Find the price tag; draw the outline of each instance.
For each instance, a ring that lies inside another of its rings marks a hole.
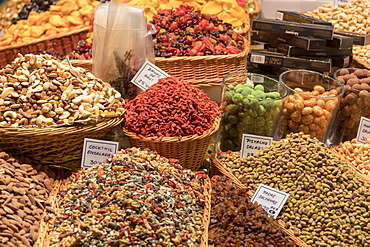
[[[146,61],[141,67],[135,75],[133,79],[131,81],[133,84],[137,86],[144,91],[151,87],[153,84],[157,83],[158,79],[164,78],[170,76],[168,74],[147,60]]]
[[[333,8],[335,8],[340,7],[338,6],[344,3],[350,3],[353,1],[351,0],[333,0],[333,5],[332,3]]]
[[[370,119],[363,117],[361,117],[361,118],[357,134],[357,138],[356,139],[358,143],[362,143],[365,144],[367,139],[370,138]]]
[[[273,138],[271,137],[260,136],[248,134],[243,134],[241,147],[240,158],[242,158],[246,156],[251,156],[256,152],[272,144]]]
[[[108,157],[117,153],[118,151],[118,147],[119,143],[117,142],[108,141],[102,140],[98,140],[86,138],[84,138],[83,154],[82,155],[81,167],[86,168],[92,167],[94,165],[98,164],[102,164]]]
[[[265,56],[261,55],[258,55],[252,54],[250,60],[251,62],[255,63],[264,64],[265,62]]]
[[[288,198],[289,194],[286,193],[275,189],[266,185],[262,184],[261,183],[250,201],[254,202],[252,203],[257,202],[263,207],[270,217],[272,217],[276,219]]]

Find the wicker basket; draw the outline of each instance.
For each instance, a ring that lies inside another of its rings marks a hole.
[[[360,57],[355,55],[353,55],[353,57],[351,65],[352,68],[359,68],[370,69],[370,65],[366,62]]]
[[[161,57],[155,57],[155,65],[173,77],[178,77],[183,79],[193,85],[202,84],[213,84],[220,85],[224,76],[232,72],[247,72],[247,57],[250,47],[249,42],[245,40],[245,48],[243,52],[238,54],[226,55],[195,56],[186,56],[165,58]]]
[[[33,128],[18,128],[4,127],[0,128],[0,148],[10,153],[15,156],[22,156],[30,159],[32,163],[59,166],[75,170],[80,167],[84,138],[103,139],[109,132],[109,131],[122,122],[124,118],[116,117],[106,121],[100,122],[96,124],[91,124],[80,126],[45,128],[41,128],[37,129]]]
[[[363,178],[366,182],[370,184],[370,177],[362,173],[360,169],[354,165],[342,155],[338,153],[335,149],[337,146],[331,146],[330,149],[333,153],[339,156],[342,160],[346,161],[348,165],[352,167],[352,168],[356,170],[357,175],[358,175]]]
[[[205,204],[203,217],[203,221],[204,229],[203,233],[199,247],[208,247],[208,231],[210,222],[211,202],[211,182],[209,178],[205,179],[204,190],[203,194],[205,198]],[[57,213],[59,213],[61,209],[59,205],[59,199],[60,195],[58,195],[59,191],[60,191],[67,187],[68,181],[69,183],[69,178],[65,178],[65,179],[57,181],[54,186],[53,190],[49,197],[50,198],[51,206],[55,211]],[[35,247],[43,247],[50,246],[51,234],[53,233],[48,231],[48,223],[43,221],[40,224],[39,236],[34,246]]]
[[[148,148],[167,158],[171,158],[178,159],[183,167],[196,171],[201,165],[213,134],[218,130],[220,123],[220,118],[217,118],[211,128],[207,130],[201,135],[196,135],[186,136],[179,139],[179,137],[164,137],[160,139],[156,137],[141,138],[136,134],[127,130],[128,129],[123,128],[124,133],[128,136],[129,141],[132,147]]]
[[[243,52],[238,54],[226,55],[195,56],[186,56],[165,58],[161,57],[155,57],[155,65],[173,77],[182,78],[194,86],[201,85],[221,85],[222,79],[224,76],[232,72],[246,72],[247,68],[247,57],[250,47],[249,42],[245,40],[245,48]],[[72,65],[76,67],[82,67],[92,72],[92,60],[71,60]]]
[[[90,27],[84,27],[86,28],[79,29],[66,33],[34,40],[26,43],[17,44],[3,47],[0,47],[0,67],[4,67],[6,65],[10,63],[16,58],[18,53],[24,54],[33,53],[39,53],[43,51],[49,50],[53,50],[63,55],[71,53],[79,40],[85,40],[90,29]]]

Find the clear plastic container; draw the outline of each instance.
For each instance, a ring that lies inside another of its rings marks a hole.
[[[344,93],[341,101],[339,110],[336,116],[336,120],[332,130],[334,130],[333,137],[333,144],[336,145],[342,142],[356,138],[361,117],[370,118],[370,71],[365,69],[353,68],[343,68],[338,70],[334,74],[334,78],[344,84]],[[351,76],[351,74],[355,75],[357,76]]]
[[[224,151],[230,150],[235,151],[240,151],[241,147],[242,134],[251,134],[263,136],[269,136],[273,137],[278,117],[282,110],[283,99],[287,96],[288,89],[276,80],[260,74],[236,72],[226,75],[223,79],[223,90],[221,103],[221,107],[223,111],[222,120],[219,134],[220,142],[219,150]]]
[[[288,96],[284,99],[283,108],[275,138],[280,139],[284,138],[288,133],[295,132],[303,132],[325,143],[330,142],[329,130],[338,111],[340,101],[344,92],[344,88],[342,84],[333,78],[317,72],[305,70],[293,70],[282,73],[278,80],[288,88]]]

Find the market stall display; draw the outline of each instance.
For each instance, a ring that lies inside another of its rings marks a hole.
[[[211,205],[211,211],[209,231],[209,244],[216,246],[253,246],[257,247],[274,246],[295,246],[294,242],[283,230],[279,225],[277,221],[267,215],[266,211],[260,205],[251,202],[247,195],[248,190],[238,186],[225,176],[216,176],[212,178]]]
[[[71,67],[66,61],[59,61],[48,55],[38,55],[28,54],[19,56],[13,62],[0,70],[0,82],[2,86],[0,90],[0,106],[1,110],[0,117],[0,147],[14,154],[30,158],[32,161],[46,164],[59,165],[65,162],[80,158],[84,137],[90,137],[103,138],[111,129],[122,122],[123,107],[124,101],[119,93],[110,86],[82,68]],[[65,146],[60,146],[62,142]]]
[[[201,90],[191,85],[182,79],[171,77],[158,79],[158,82],[145,91],[140,93],[136,98],[130,101],[125,105],[126,111],[124,115],[125,121],[123,128],[124,132],[128,136],[131,146],[145,148],[149,148],[156,151],[165,157],[179,159],[182,166],[196,171],[200,166],[213,134],[218,130],[219,126],[221,112],[217,104],[209,99],[209,97]]]
[[[229,150],[238,151],[241,149],[242,134],[251,134],[263,136],[274,136],[274,130],[276,127],[278,117],[282,110],[283,100],[288,94],[287,88],[279,82],[271,78],[259,74],[235,72],[224,77],[223,82],[223,94],[221,102],[221,107],[223,111],[222,116],[220,138],[220,150],[225,151]]]
[[[302,133],[292,133],[285,138],[258,152],[251,156],[240,159],[240,153],[221,153],[218,157],[219,163],[225,175],[234,175],[239,179],[245,178],[245,185],[254,192],[261,183],[290,194],[290,196],[279,216],[286,224],[289,229],[293,230],[295,235],[304,241],[308,246],[334,246],[338,245],[351,246],[368,246],[370,237],[367,223],[369,219],[366,213],[370,206],[368,199],[370,184],[343,160],[317,139]]]
[[[26,247],[36,246],[40,243],[38,238],[44,229],[42,227],[42,217],[46,211],[50,212],[54,211],[51,206],[50,199],[54,196],[53,192],[53,183],[59,176],[52,170],[48,167],[40,165],[36,167],[23,163],[1,150],[0,155],[0,246],[3,247],[28,246]]]
[[[292,70],[284,72],[280,76],[280,82],[287,86],[289,95],[284,101],[282,114],[276,134],[278,139],[284,138],[288,133],[295,132],[303,132],[324,142],[330,139],[331,131],[331,126],[339,108],[339,105],[343,95],[344,89],[342,84],[330,77],[317,72],[302,70]]]
[[[133,148],[120,151],[101,165],[88,169],[84,169],[71,176],[61,188],[56,203],[55,214],[50,214],[44,218],[50,232],[48,236],[44,238],[46,246],[54,246],[77,245],[81,244],[121,246],[125,245],[146,246],[206,246],[210,204],[209,192],[210,188],[209,178],[202,172],[195,173],[184,169],[173,161],[162,157],[151,151]]]

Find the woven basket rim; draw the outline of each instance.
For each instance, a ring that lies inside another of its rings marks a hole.
[[[201,239],[200,247],[208,247],[208,232],[210,220],[211,206],[211,181],[208,176],[204,181],[203,190],[204,188],[203,194],[205,198],[205,203],[204,207],[203,220],[204,229],[202,234]],[[59,197],[58,192],[66,188],[69,182],[70,176],[66,178],[56,180],[53,189],[50,194],[48,199],[51,204],[51,206],[56,212],[60,211],[58,198]],[[34,247],[40,247],[49,246],[51,234],[54,231],[48,231],[48,223],[42,220],[40,226],[39,233],[39,237],[35,243]],[[48,215],[44,211],[44,216]]]
[[[359,64],[363,66],[367,69],[370,69],[370,65],[359,56],[355,55],[353,55],[353,60]]]
[[[212,127],[203,132],[202,136],[197,134],[181,137],[163,137],[161,138],[157,136],[144,138],[140,137],[135,133],[123,127],[122,128],[125,134],[129,137],[135,139],[139,139],[145,142],[169,142],[167,143],[176,142],[182,142],[191,141],[197,139],[201,139],[211,135],[217,131],[219,127],[221,119],[221,117],[216,117],[212,126]]]
[[[225,60],[229,59],[233,59],[243,57],[247,55],[249,51],[250,47],[249,42],[245,37],[244,40],[244,50],[241,52],[237,54],[219,55],[198,56],[172,56],[168,58],[162,57],[155,57],[155,61],[158,62],[166,62],[185,61],[189,61],[189,62],[193,61],[206,60],[221,59],[225,59]]]
[[[25,43],[20,43],[12,45],[4,46],[5,47],[0,47],[0,51],[2,51],[10,49],[14,49],[22,47],[27,47],[25,46],[33,45],[38,43],[60,38],[73,35],[79,33],[90,30],[90,27],[82,27],[84,28],[77,29],[66,33],[60,34],[55,35],[37,39],[35,39]]]
[[[81,129],[81,125],[77,126],[78,125],[68,126],[64,126],[49,128],[48,127],[44,128],[33,128],[11,127],[0,127],[0,132],[5,133],[5,132],[9,132],[13,133],[15,132],[23,134],[32,134],[35,132],[40,133],[45,132],[45,134],[52,132],[56,134],[59,132],[65,134],[65,131],[73,130],[74,131],[83,132],[87,130],[90,130],[97,127],[108,126],[112,125],[113,124],[119,124],[125,119],[121,116],[117,116],[119,117],[113,117],[113,118],[95,123],[91,123],[84,125],[83,124]]]

